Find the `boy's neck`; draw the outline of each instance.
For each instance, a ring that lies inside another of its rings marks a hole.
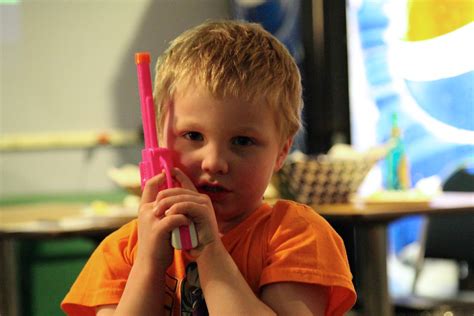
[[[243,222],[264,204],[263,199],[262,201],[253,211],[249,212],[243,212],[241,216],[237,218],[232,219],[231,221],[221,220],[217,219],[218,224],[219,234],[221,237],[223,236]]]

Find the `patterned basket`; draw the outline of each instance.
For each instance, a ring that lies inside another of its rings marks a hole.
[[[283,197],[292,199],[299,202],[307,204],[320,204],[343,203],[348,202],[352,194],[355,193],[366,176],[371,169],[378,160],[378,158],[361,159],[332,159],[325,155],[318,156],[305,156],[304,159],[292,160],[287,160],[285,164],[278,174],[280,185],[280,192]]]

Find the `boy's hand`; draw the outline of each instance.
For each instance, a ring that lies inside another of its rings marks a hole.
[[[203,249],[208,245],[216,241],[220,241],[217,223],[212,203],[210,199],[207,195],[199,193],[190,179],[180,170],[176,168],[172,171],[173,178],[179,183],[181,187],[163,190],[158,193],[157,198],[157,213],[160,215],[164,214],[166,219],[170,219],[184,216],[194,223],[198,237],[198,247],[189,251],[190,255],[194,257],[198,257]],[[174,226],[179,227],[180,225]]]
[[[147,181],[142,194],[138,216],[138,237],[137,262],[146,266],[144,267],[158,268],[160,272],[164,273],[173,260],[173,249],[171,245],[171,232],[175,227],[189,224],[189,220],[185,215],[169,217],[164,217],[164,211],[160,211],[159,204],[160,201],[158,195],[160,189],[164,186],[166,179],[164,172],[162,172]]]

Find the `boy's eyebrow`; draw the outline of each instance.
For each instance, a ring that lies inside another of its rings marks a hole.
[[[260,132],[260,128],[258,128],[251,126],[242,126],[244,127],[240,127],[236,128],[236,133],[239,134],[254,134]]]
[[[186,118],[181,118],[177,117],[174,121],[174,122],[173,126],[183,128],[181,127],[186,127],[186,129],[200,128],[203,126],[205,126],[205,123],[201,120],[192,119]]]

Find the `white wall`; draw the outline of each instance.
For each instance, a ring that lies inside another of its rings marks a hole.
[[[155,58],[164,50],[168,42],[184,30],[209,18],[224,18],[229,16],[229,1],[219,0],[78,0],[70,1],[62,0],[34,1],[23,0],[16,4],[0,5],[1,37],[0,66],[1,72],[0,135],[5,136],[26,132],[30,133],[104,130],[111,129],[140,130],[140,115],[134,59],[134,52],[146,50]],[[136,146],[126,148],[66,149],[42,151],[0,151],[0,197],[28,194],[106,190],[114,188],[114,184],[106,177],[107,168],[138,161],[140,148]]]

